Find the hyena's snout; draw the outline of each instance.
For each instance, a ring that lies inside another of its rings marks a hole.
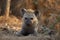
[[[25,24],[27,25],[31,25],[32,23],[33,18],[25,18]]]

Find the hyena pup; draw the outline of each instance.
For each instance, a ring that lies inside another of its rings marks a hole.
[[[19,36],[24,36],[31,35],[31,34],[35,36],[37,36],[38,30],[38,21],[37,16],[39,15],[38,11],[35,11],[31,9],[22,9],[22,15],[23,13],[22,19],[23,21],[22,26],[22,30],[21,28],[20,32],[15,33]]]

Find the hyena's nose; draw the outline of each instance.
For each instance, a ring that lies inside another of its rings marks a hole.
[[[26,22],[27,25],[30,25],[31,23],[30,19],[29,21],[28,19]]]

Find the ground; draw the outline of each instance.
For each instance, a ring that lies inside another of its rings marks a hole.
[[[4,31],[0,31],[0,40],[54,40],[56,39],[53,39],[54,37],[53,38],[51,37],[47,35],[43,35],[35,36],[28,35],[30,36],[25,36],[19,37],[10,32],[7,32],[6,30]]]

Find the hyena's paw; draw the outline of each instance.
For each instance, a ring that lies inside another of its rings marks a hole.
[[[14,33],[17,34],[15,35],[20,37],[21,36],[24,36],[19,32]]]

